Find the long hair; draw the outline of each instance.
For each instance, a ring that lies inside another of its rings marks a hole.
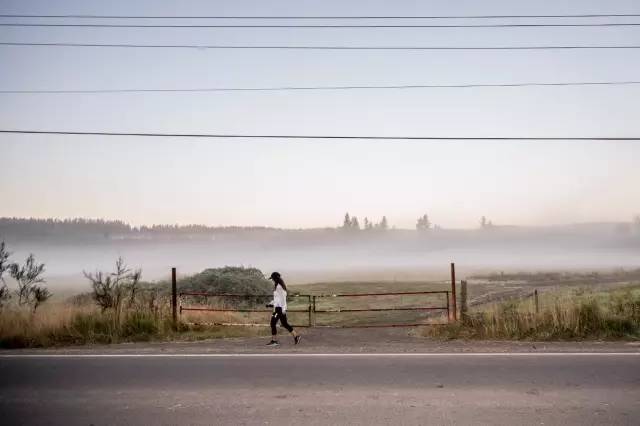
[[[283,289],[283,290],[287,291],[287,289],[284,281],[281,277],[278,277],[274,278],[274,289],[276,289],[279,284]]]

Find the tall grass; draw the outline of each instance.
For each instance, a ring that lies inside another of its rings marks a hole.
[[[181,322],[176,331],[173,327],[171,317],[167,315],[156,315],[148,310],[123,310],[118,321],[113,312],[108,311],[102,312],[98,309],[90,306],[79,307],[60,303],[47,306],[34,315],[26,310],[13,309],[0,312],[0,348],[10,349],[92,344],[106,344],[126,342],[181,340],[199,340],[213,338],[258,336],[270,334],[268,327],[249,327],[217,326],[204,322]]]
[[[163,317],[156,315],[151,311],[129,310],[123,311],[120,318],[116,318],[113,312],[109,311],[102,312],[93,306],[76,306],[64,303],[58,303],[45,306],[34,314],[26,310],[15,307],[7,309],[0,313],[0,347],[7,348],[32,347],[43,347],[57,345],[100,343],[111,343],[136,340],[148,340],[165,335],[171,331],[171,324]]]
[[[560,294],[555,293],[544,296],[538,314],[531,300],[510,301],[492,305],[477,310],[457,324],[426,330],[426,335],[450,338],[501,339],[561,340],[640,338],[640,289],[628,289],[618,291],[596,293],[581,291]]]

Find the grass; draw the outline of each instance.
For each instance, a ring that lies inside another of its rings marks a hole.
[[[168,298],[157,299],[155,304],[141,301],[123,310],[117,319],[113,311],[101,312],[89,298],[76,297],[71,300],[46,303],[35,313],[13,306],[0,311],[0,348],[44,347],[89,344],[104,344],[139,341],[187,341],[231,337],[267,336],[271,333],[268,327],[269,309],[265,308],[262,300],[255,300],[242,306],[264,310],[256,313],[221,312],[184,312],[177,331],[172,326]],[[576,287],[550,290],[540,294],[540,312],[536,313],[532,298],[522,298],[473,306],[464,322],[437,327],[421,327],[420,332],[426,335],[443,338],[526,340],[633,339],[640,339],[640,284],[623,288],[603,289],[599,287],[588,289]],[[316,297],[316,309],[330,312],[316,313],[315,322],[318,326],[377,325],[393,323],[446,322],[444,315],[416,311],[344,312],[349,309],[382,308],[392,306],[408,307],[446,305],[445,295],[413,295],[407,296],[357,297]],[[399,291],[430,291],[447,289],[447,284],[410,282],[396,283],[348,282],[290,286],[289,311],[306,310],[309,300],[305,297],[294,297],[296,292],[318,295]],[[295,325],[307,325],[309,318],[306,312],[289,312],[290,322]],[[183,303],[206,306],[226,305],[224,301],[194,299]],[[229,326],[215,325],[221,323],[242,324],[251,323],[257,326]]]
[[[45,305],[34,314],[28,311],[14,307],[0,313],[0,348],[45,347],[63,345],[90,344],[104,344],[128,341],[145,341],[168,335],[172,332],[170,324],[166,318],[159,317],[148,311],[127,311],[122,313],[120,320],[116,320],[113,312],[102,312],[92,306],[76,306],[64,303],[57,303],[49,305]]]
[[[449,290],[451,285],[441,282],[407,281],[379,281],[375,282],[367,281],[346,281],[344,282],[326,282],[294,286],[290,286],[290,294],[297,292],[316,296],[316,306],[315,325],[320,326],[366,326],[392,324],[437,323],[446,321],[445,311],[394,311],[372,312],[344,312],[345,310],[364,309],[382,309],[392,307],[399,307],[406,308],[432,306],[446,306],[446,294],[408,295],[372,296],[360,297],[333,297],[331,295],[373,293],[435,291]]]
[[[452,338],[523,340],[568,340],[601,339],[605,340],[620,339],[640,339],[640,286],[631,286],[626,288],[607,291],[595,291],[587,289],[573,289],[566,291],[555,291],[541,296],[539,312],[535,313],[535,305],[531,298],[492,304],[476,308],[460,323],[424,330],[424,334],[431,337]]]
[[[123,311],[120,321],[116,321],[112,312],[104,312],[92,307],[77,307],[59,303],[47,307],[33,315],[25,310],[14,309],[0,313],[0,348],[6,349],[48,347],[93,344],[108,344],[126,342],[165,341],[171,340],[184,341],[192,341],[217,338],[263,336],[270,334],[270,330],[266,327],[227,326],[180,322],[178,330],[174,330],[169,316],[157,316],[150,312],[142,310]]]

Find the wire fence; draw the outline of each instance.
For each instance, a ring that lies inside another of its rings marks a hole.
[[[408,327],[447,324],[450,319],[450,290],[423,291],[379,293],[321,294],[317,295],[295,294],[289,296],[287,314],[293,326],[302,327],[361,328],[374,327]],[[179,314],[184,322],[219,325],[267,326],[266,315],[273,311],[265,305],[271,300],[272,295],[223,294],[196,292],[180,292]]]

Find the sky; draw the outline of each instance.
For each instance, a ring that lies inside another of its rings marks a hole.
[[[0,134],[0,216],[39,217],[86,217],[120,219],[136,225],[158,223],[300,227],[336,226],[346,212],[376,220],[384,215],[397,227],[413,227],[417,217],[427,212],[433,222],[443,227],[472,228],[483,214],[497,224],[532,225],[629,220],[640,211],[640,142],[429,141],[213,140]],[[640,85],[608,86],[325,91],[87,94],[0,94],[0,129],[134,132],[428,136],[640,137]],[[246,87],[616,81],[640,80],[640,50],[448,51],[316,51],[92,48],[0,46],[0,90]],[[161,29],[1,27],[0,41],[168,44],[240,44],[436,46],[640,45],[640,27],[473,29]],[[0,14],[222,15],[436,15],[640,13],[635,1],[546,1],[532,2],[494,1],[424,2],[406,1],[217,1],[5,1],[0,1]],[[574,19],[563,22],[640,22],[640,18]],[[35,19],[0,18],[1,22],[41,22]],[[481,23],[476,20],[449,20],[436,23]],[[550,22],[550,18],[517,22]]]

